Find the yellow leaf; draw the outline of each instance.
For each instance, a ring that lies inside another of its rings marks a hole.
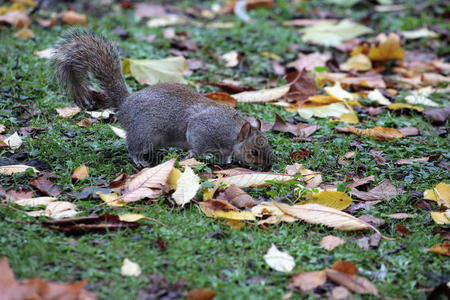
[[[444,255],[449,256],[450,256],[450,244],[449,242],[445,242],[443,243],[437,244],[426,250],[428,251]]]
[[[404,137],[402,132],[396,129],[392,128],[386,128],[378,126],[374,127],[375,128],[363,129],[358,129],[352,126],[348,126],[344,127],[338,127],[335,129],[339,132],[344,133],[353,133],[362,136],[368,137],[379,140],[394,139],[396,139]]]
[[[440,205],[444,205],[448,208],[450,208],[450,184],[444,183],[446,182],[441,182],[435,186],[435,188],[424,191],[424,199],[434,201],[438,203]]]
[[[302,179],[307,183],[307,188],[315,188],[319,186],[322,182],[322,176],[319,172],[315,172],[311,170],[307,169],[302,165],[301,164],[298,168],[298,172],[302,175]]]
[[[122,202],[119,198],[119,200],[113,201],[113,200],[118,198],[119,196],[119,195],[113,192],[112,192],[108,194],[103,194],[100,192],[95,193],[99,196],[99,198],[105,202],[106,202],[106,205],[110,206],[114,206],[119,207],[124,206],[123,200]]]
[[[333,208],[338,210],[342,210],[348,207],[352,202],[352,198],[346,194],[342,192],[334,191],[323,191],[319,193],[313,194],[310,200],[297,204],[298,205],[310,204],[315,203],[313,204],[318,204]]]
[[[78,167],[73,171],[72,178],[73,181],[76,181],[84,179],[89,176],[89,169],[87,166],[83,165],[82,165]]]
[[[147,217],[141,214],[133,213],[129,213],[127,214],[119,215],[119,219],[122,221],[127,222],[134,222]]]
[[[168,82],[187,83],[183,76],[183,72],[187,69],[187,62],[182,56],[156,60],[140,59],[124,59],[122,65],[124,74],[131,74],[140,84],[155,84],[161,82]]]
[[[356,114],[352,112],[353,113],[346,113],[342,114],[339,118],[339,121],[341,121],[345,123],[351,123],[349,124],[359,123],[359,120]]]
[[[34,33],[27,27],[25,27],[23,28],[14,34],[15,37],[26,39],[34,38],[35,37]]]
[[[445,225],[450,223],[450,219],[446,214],[445,212],[430,212],[432,218],[435,223],[441,225]]]
[[[373,61],[399,60],[404,60],[404,52],[401,46],[400,39],[398,35],[392,33],[387,36],[383,33],[376,38],[379,42],[379,46],[371,46],[369,53],[369,58]]]
[[[345,105],[341,103],[334,103],[327,105],[318,105],[312,102],[313,105],[307,103],[301,106],[297,111],[300,116],[305,119],[308,119],[312,117],[317,117],[321,118],[334,117],[339,118],[343,114],[352,112],[351,108],[350,108]]]
[[[328,95],[313,95],[308,98],[309,101],[322,104],[329,104],[333,103],[340,102],[340,100],[338,100]]]
[[[372,64],[370,60],[366,55],[362,54],[358,54],[354,56],[352,56],[344,63],[340,65],[340,69],[344,71],[354,70],[359,71],[364,71],[371,70],[372,68]]]
[[[223,175],[219,174],[219,178],[215,181],[214,186],[215,187],[205,189],[203,193],[203,201],[207,201],[211,199],[213,199],[212,198],[219,187],[222,183],[222,176]]]
[[[339,82],[336,82],[333,87],[325,87],[324,89],[328,95],[338,100],[343,101],[352,101],[357,99],[358,97],[354,94],[348,92],[342,88]]]
[[[208,217],[215,218],[219,218],[235,220],[248,220],[252,221],[255,220],[255,216],[249,211],[242,211],[228,210],[230,211],[216,210],[212,209],[210,205],[208,205],[209,200],[206,202],[200,202],[199,204],[200,208],[204,214]]]
[[[168,186],[170,190],[175,190],[177,187],[177,182],[179,179],[181,175],[181,171],[179,169],[175,168],[174,167],[169,175],[168,180]]]
[[[393,103],[388,106],[388,109],[395,110],[408,109],[415,110],[419,112],[423,112],[424,110],[424,108],[418,106],[414,106],[410,104],[404,103]]]

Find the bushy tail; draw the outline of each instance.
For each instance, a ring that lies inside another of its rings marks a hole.
[[[106,97],[106,101],[108,106],[118,107],[123,100],[129,95],[122,74],[120,58],[116,46],[110,41],[103,37],[98,37],[89,31],[82,29],[73,29],[65,32],[61,40],[57,45],[52,56],[55,67],[56,76],[62,89],[66,90],[79,106],[84,107],[91,107],[96,104],[94,99],[94,94],[90,85],[89,73],[98,81],[98,82]]]

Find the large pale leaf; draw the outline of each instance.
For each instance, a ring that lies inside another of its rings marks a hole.
[[[336,46],[341,45],[342,41],[346,40],[368,33],[372,32],[372,29],[360,24],[347,20],[343,20],[337,24],[333,22],[329,22],[325,21],[321,23],[311,26],[302,30],[303,35],[302,37],[304,41],[308,41],[327,46]]]
[[[11,175],[16,173],[20,173],[25,171],[28,169],[32,169],[34,173],[38,173],[39,171],[35,168],[30,166],[24,165],[8,165],[4,166],[0,166],[0,174],[3,175]]]
[[[268,251],[264,256],[264,260],[269,266],[277,271],[282,272],[290,272],[295,266],[295,262],[292,256],[284,252],[279,251],[273,243],[271,247]]]
[[[225,177],[221,179],[221,183],[227,185],[231,185],[233,184],[241,188],[248,187],[264,186],[269,184],[265,181],[277,181],[282,182],[287,181],[294,180],[294,177],[289,175],[273,173],[257,172],[251,172],[253,173],[240,174],[232,176]],[[217,179],[211,181],[215,182]]]
[[[268,102],[273,101],[282,97],[288,93],[290,89],[291,85],[285,85],[279,87],[255,91],[251,91],[243,92],[237,94],[231,95],[239,102],[250,102],[254,103],[259,102]]]
[[[180,177],[177,181],[177,186],[175,191],[172,196],[175,201],[178,205],[184,206],[185,204],[190,202],[190,201],[195,195],[200,187],[200,179],[193,171],[190,167],[186,166],[185,171],[181,173]]]
[[[310,105],[306,104],[301,106],[297,111],[300,116],[305,119],[308,119],[312,117],[317,117],[321,118],[334,117],[339,118],[342,114],[351,113],[351,109],[345,105],[341,103],[334,103],[327,105]]]
[[[129,181],[125,185],[125,190],[123,194],[120,198],[125,202],[130,202],[137,201],[144,198],[154,198],[158,196],[162,187],[166,185],[169,175],[173,168],[176,159],[172,159],[164,163],[156,166],[152,168],[146,168],[142,170],[138,173],[131,177]]]
[[[277,207],[282,211],[287,214],[295,217],[312,224],[321,224],[343,231],[351,231],[368,229],[369,228],[379,233],[377,229],[369,224],[358,219],[349,214],[332,208],[317,204],[308,204],[291,206],[286,204],[274,202]]]
[[[173,57],[157,60],[151,60],[143,59],[139,60],[135,59],[123,59],[123,74],[131,74],[140,84],[155,84],[161,82],[168,82],[187,83],[182,74],[187,68],[187,61],[182,57]]]

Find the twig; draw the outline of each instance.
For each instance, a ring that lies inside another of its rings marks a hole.
[[[377,262],[383,258],[390,255],[394,254],[403,250],[407,248],[407,246],[408,245],[405,244],[401,245],[401,246],[397,248],[387,252],[380,256],[374,261]]]
[[[424,144],[428,144],[427,143],[417,138],[411,137],[403,137],[406,138],[415,140]]]

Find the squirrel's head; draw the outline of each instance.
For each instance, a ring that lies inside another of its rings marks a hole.
[[[249,122],[244,123],[237,137],[237,143],[235,144],[233,154],[234,160],[239,161],[242,165],[250,167],[259,168],[266,170],[270,168],[272,161],[272,149],[267,139],[261,131],[261,124],[258,119],[258,125],[255,127],[251,126]]]

